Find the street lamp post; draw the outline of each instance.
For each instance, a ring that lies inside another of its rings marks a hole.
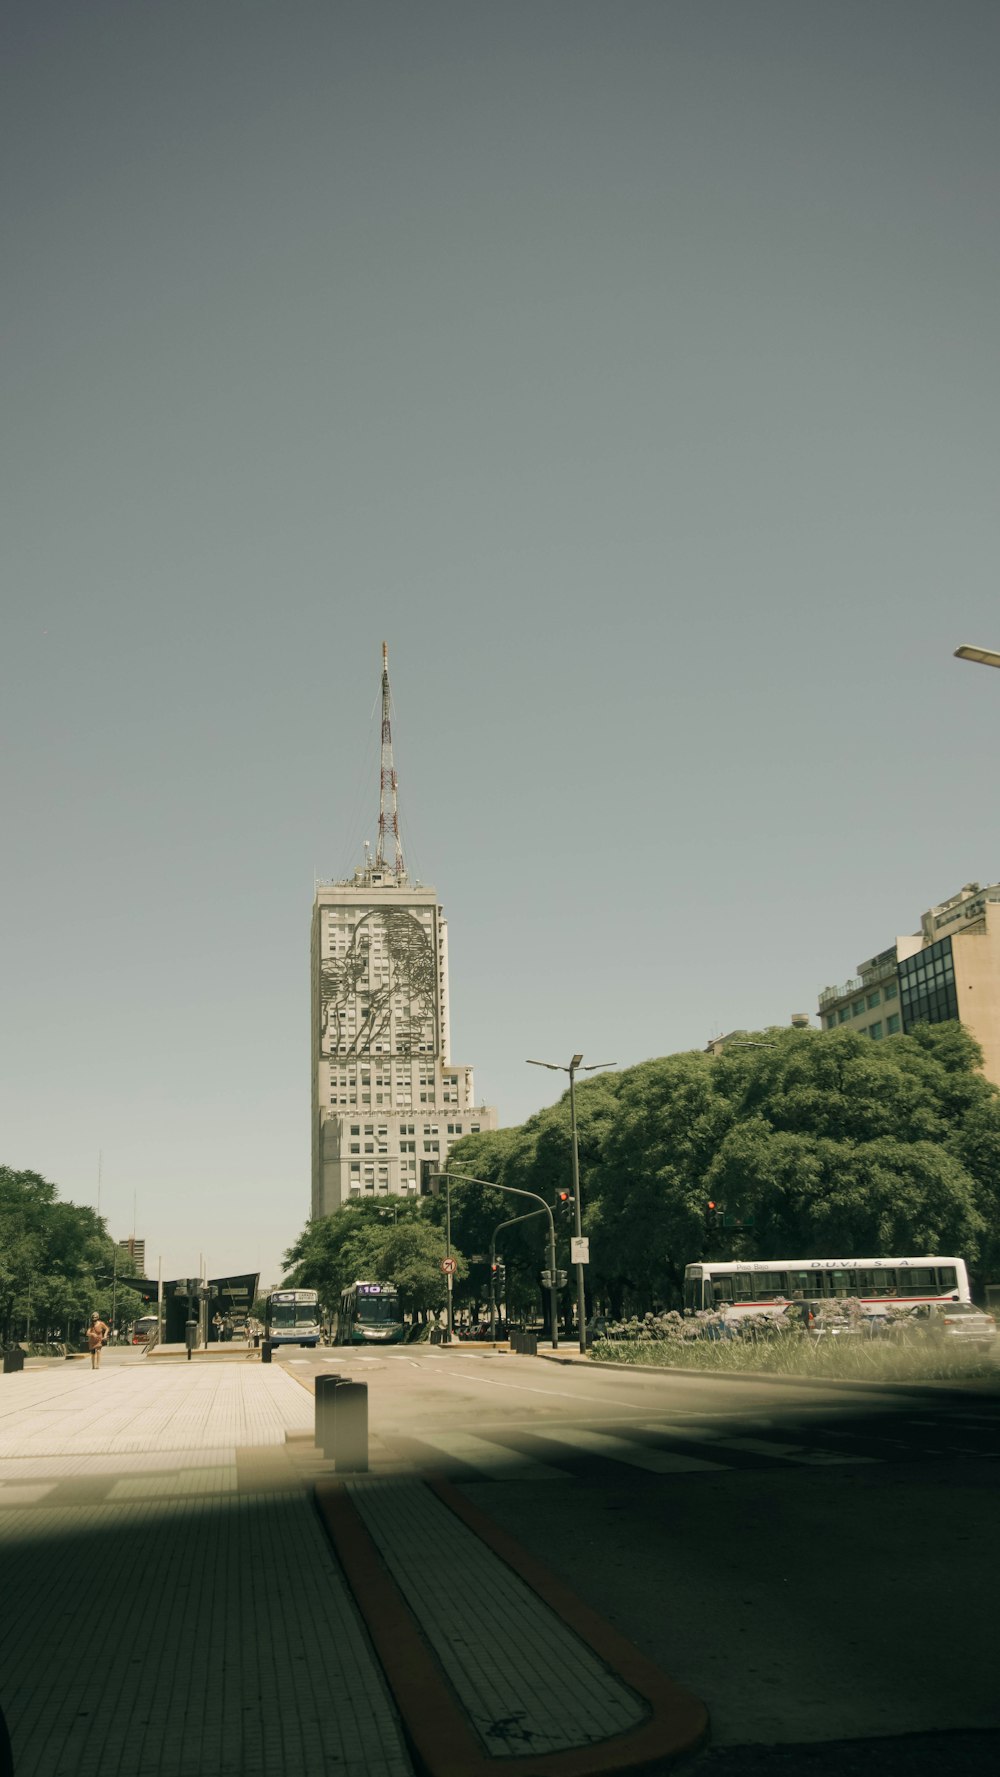
[[[575,1235],[578,1241],[582,1239],[582,1211],[580,1185],[578,1143],[575,1098],[575,1074],[579,1070],[588,1072],[603,1068],[617,1066],[615,1062],[588,1065],[582,1068],[583,1056],[578,1053],[573,1056],[569,1065],[553,1064],[528,1058],[528,1064],[568,1073],[570,1094],[572,1167]],[[586,1354],[586,1315],[584,1269],[582,1261],[576,1263],[577,1285],[578,1342],[581,1354]]]
[[[990,666],[1000,669],[1000,652],[967,645],[962,645],[954,651],[956,658]]]

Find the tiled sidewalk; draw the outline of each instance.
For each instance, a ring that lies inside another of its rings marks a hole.
[[[648,1717],[649,1707],[443,1504],[421,1482],[364,1477],[347,1484],[353,1502],[415,1617],[420,1621],[486,1755],[537,1755],[600,1743],[633,1729]],[[484,1628],[483,1600],[489,1600],[488,1628]]]
[[[194,1777],[288,1771],[344,1777],[407,1777],[411,1769],[394,1708],[351,1597],[303,1485],[285,1455],[285,1433],[309,1429],[313,1410],[309,1395],[276,1366],[73,1366],[0,1378],[0,1699],[12,1737],[17,1777]]]

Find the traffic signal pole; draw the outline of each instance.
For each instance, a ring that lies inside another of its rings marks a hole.
[[[503,1221],[495,1227],[491,1236],[490,1247],[490,1319],[491,1341],[495,1340],[496,1318],[495,1284],[496,1262],[496,1237],[502,1229],[536,1216],[543,1212],[538,1209]]]
[[[551,1208],[539,1194],[481,1179],[462,1173],[442,1171],[428,1174],[430,1178],[444,1178],[447,1182],[448,1255],[450,1256],[450,1181],[473,1183],[508,1194],[518,1195],[538,1203],[548,1219],[549,1227],[550,1323],[551,1341],[554,1349],[558,1348],[558,1288],[557,1284],[555,1226]],[[449,1291],[449,1311],[452,1297]]]

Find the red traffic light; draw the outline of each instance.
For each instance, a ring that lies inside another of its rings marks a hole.
[[[714,1211],[717,1207],[717,1203],[713,1200],[709,1200],[707,1204],[708,1211]]]

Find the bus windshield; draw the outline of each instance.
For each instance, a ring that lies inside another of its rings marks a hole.
[[[382,1324],[397,1321],[399,1317],[398,1297],[381,1294],[379,1295],[358,1295],[355,1313],[356,1318],[366,1324]]]
[[[281,1302],[271,1304],[270,1323],[274,1328],[283,1329],[316,1325],[318,1317],[318,1308],[316,1302],[306,1303]]]

